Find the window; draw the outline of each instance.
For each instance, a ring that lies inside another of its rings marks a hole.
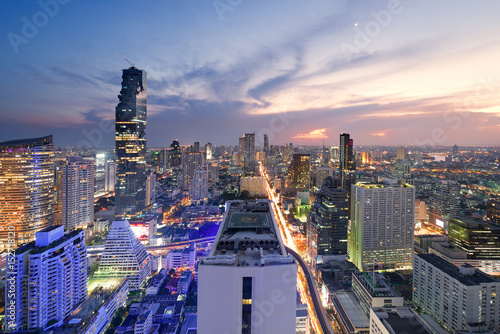
[[[251,334],[251,320],[252,298],[252,277],[243,277],[242,301],[242,334]]]

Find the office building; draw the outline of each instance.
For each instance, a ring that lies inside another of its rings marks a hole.
[[[146,171],[146,189],[145,193],[146,197],[145,203],[146,207],[148,207],[155,203],[156,199],[156,173],[152,171],[148,171],[147,173]]]
[[[256,154],[255,147],[255,133],[245,133],[244,136],[239,138],[239,150],[243,157],[243,166],[245,171],[254,171],[256,167],[255,152]]]
[[[339,149],[340,153],[339,161],[340,159],[339,169],[341,180],[342,188],[350,194],[351,192],[351,187],[355,182],[355,172],[356,168],[354,152],[353,147],[353,141],[348,133],[341,133],[340,136],[340,145]]]
[[[38,329],[44,330],[61,325],[81,303],[87,299],[87,254],[83,230],[76,230],[64,234],[64,226],[52,226],[36,233],[36,240],[18,248],[9,260],[6,281],[6,332],[17,332],[24,331],[33,332]]]
[[[328,176],[325,180],[321,189],[315,196],[315,202],[312,206],[307,221],[307,248],[309,257],[314,268],[319,256],[342,255],[347,254],[348,218],[348,195],[345,190],[334,186],[334,179]]]
[[[240,192],[244,191],[244,190],[248,191],[251,196],[266,196],[266,182],[265,177],[261,176],[249,176],[245,177],[241,177],[240,180]]]
[[[288,255],[278,231],[278,224],[271,208],[272,202],[268,200],[259,200],[255,201],[227,201],[225,214],[209,256],[201,260],[198,269],[199,284],[198,289],[198,334],[221,333],[242,333],[246,334],[275,333],[294,333],[296,326],[296,284],[297,265],[292,256]]]
[[[495,259],[500,260],[500,226],[486,222],[480,219],[467,218],[458,219],[452,218],[449,220],[448,231],[448,241],[452,242],[460,249],[466,252],[469,259]]]
[[[182,273],[179,279],[177,287],[177,293],[182,294],[187,294],[192,281],[193,281],[193,272],[188,270]]]
[[[150,258],[144,247],[136,237],[128,221],[114,221],[111,226],[100,262],[98,271],[95,276],[104,278],[125,277],[129,277],[129,290],[139,290],[145,283],[147,278],[151,273],[151,267]]]
[[[103,195],[105,192],[105,182],[106,184],[105,175],[106,153],[102,152],[95,154],[95,159],[92,159],[92,163],[93,163],[95,167],[94,178],[94,193],[97,196]],[[86,160],[89,162],[87,159],[83,159]]]
[[[167,269],[168,272],[172,269],[178,270],[179,269],[186,269],[193,270],[195,267],[197,258],[196,257],[196,248],[194,242],[190,246],[183,249],[175,249],[170,251],[163,259],[162,267]]]
[[[202,167],[205,163],[203,153],[197,152],[185,152],[182,156],[183,185],[183,189],[188,190],[192,180],[198,167]]]
[[[62,219],[65,229],[69,231],[81,227],[85,228],[93,223],[94,219],[94,181],[95,165],[90,161],[84,161],[81,157],[69,156],[65,165],[62,166],[62,187],[61,191],[62,211]]]
[[[171,168],[176,167],[181,165],[182,161],[182,151],[178,140],[176,139],[175,139],[170,146],[169,156],[170,162],[170,166]]]
[[[310,154],[293,154],[292,160],[290,165],[288,168],[285,182],[285,186],[287,189],[287,191],[295,192],[300,191],[309,191],[310,187]]]
[[[319,189],[320,189],[323,184],[324,180],[328,177],[333,177],[333,169],[330,167],[326,166],[324,167],[320,167],[316,168],[315,173],[315,187]]]
[[[105,191],[108,192],[113,192],[115,191],[116,179],[116,163],[111,161],[107,161],[105,165]]]
[[[446,229],[448,225],[446,224],[450,217],[458,218],[460,211],[460,190],[461,186],[458,182],[450,180],[442,180],[432,184],[432,192],[429,205],[429,218],[430,222]]]
[[[44,137],[9,141],[0,144],[0,250],[13,250],[23,244],[31,242],[35,239],[35,233],[52,225],[54,221],[54,147],[52,135]],[[14,233],[16,238],[8,237]]]
[[[404,299],[388,282],[383,275],[377,272],[363,272],[355,271],[352,275],[352,291],[359,303],[364,313],[369,317],[371,308],[388,307],[400,307],[404,306]]]
[[[499,225],[500,225],[500,199],[494,198],[490,198],[487,203],[487,217],[488,221],[494,224]]]
[[[194,175],[189,187],[189,200],[193,203],[198,204],[202,202],[206,202],[209,196],[208,187],[209,174],[208,165],[205,164],[196,168]]]
[[[500,290],[500,281],[480,271],[469,265],[465,264],[459,268],[434,254],[417,254],[414,258],[413,291],[413,301],[416,307],[433,317],[449,331],[465,330],[468,324],[483,323],[490,329],[497,328],[500,324],[500,300],[497,296]]]
[[[122,85],[119,97],[119,102],[116,108],[116,118],[115,122],[116,128],[115,138],[117,171],[115,193],[115,200],[117,211],[117,215],[126,217],[134,215],[144,209],[146,197],[145,193],[146,185],[146,134],[147,112],[147,85],[146,72],[133,67],[123,70],[122,81]]]
[[[348,258],[361,271],[368,271],[374,268],[387,270],[412,269],[414,222],[415,189],[412,185],[391,183],[370,184],[358,183],[353,188],[351,214],[351,222],[348,240]],[[373,261],[377,261],[376,267]]]

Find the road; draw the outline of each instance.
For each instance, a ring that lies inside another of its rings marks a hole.
[[[211,241],[215,240],[215,236],[210,236],[212,237],[207,237],[196,239],[191,240],[172,243],[167,245],[157,246],[145,246],[146,250],[149,251],[158,251],[167,250],[171,248],[179,247],[189,245],[192,243],[198,242],[202,242]],[[101,254],[104,250],[104,245],[99,245],[97,246],[88,246],[87,249],[87,254],[90,255],[97,255]]]
[[[261,174],[266,178],[266,187],[269,198],[272,200],[275,217],[277,218],[281,237],[291,255],[295,257],[297,261],[300,264],[306,278],[308,288],[306,290],[301,279],[299,277],[297,281],[297,286],[303,300],[307,303],[312,326],[318,334],[327,334],[334,333],[322,304],[314,279],[310,270],[306,263],[297,252],[297,248],[294,239],[286,225],[286,221],[278,204],[279,201],[270,185],[268,177],[261,165],[260,170]]]
[[[288,252],[293,256],[300,265],[303,271],[307,281],[308,287],[317,317],[321,327],[323,333],[334,333],[328,318],[324,309],[322,303],[314,278],[307,264],[298,253],[294,251],[288,247],[286,247]]]

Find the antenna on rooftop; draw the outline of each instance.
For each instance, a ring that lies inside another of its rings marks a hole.
[[[135,63],[132,63],[125,57],[124,56],[124,60],[128,62],[132,67],[135,67]]]

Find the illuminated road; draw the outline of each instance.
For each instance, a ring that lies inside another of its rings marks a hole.
[[[260,166],[260,172],[266,179],[266,187],[269,198],[273,201],[273,208],[275,215],[278,219],[278,223],[282,239],[291,255],[294,256],[301,266],[307,282],[308,289],[307,290],[301,278],[300,274],[297,281],[297,286],[302,299],[307,303],[312,325],[316,333],[321,334],[321,333],[326,334],[334,333],[322,304],[319,293],[312,275],[307,265],[298,253],[294,240],[288,228],[286,228],[286,221],[278,204],[278,200],[270,186],[270,183],[267,175],[263,170],[262,166]]]
[[[306,277],[307,282],[316,314],[320,323],[323,333],[334,333],[322,304],[321,298],[312,274],[307,264],[298,253],[287,247],[287,251],[295,258],[300,265]]]
[[[145,246],[146,250],[149,251],[158,251],[167,250],[171,248],[179,247],[189,245],[192,243],[198,242],[202,242],[211,241],[215,240],[215,236],[210,236],[212,237],[208,237],[197,239],[185,241],[173,243],[167,245],[157,246]],[[87,249],[87,254],[90,255],[97,255],[102,254],[102,253],[104,249],[104,245],[101,245],[97,246],[88,246]]]

